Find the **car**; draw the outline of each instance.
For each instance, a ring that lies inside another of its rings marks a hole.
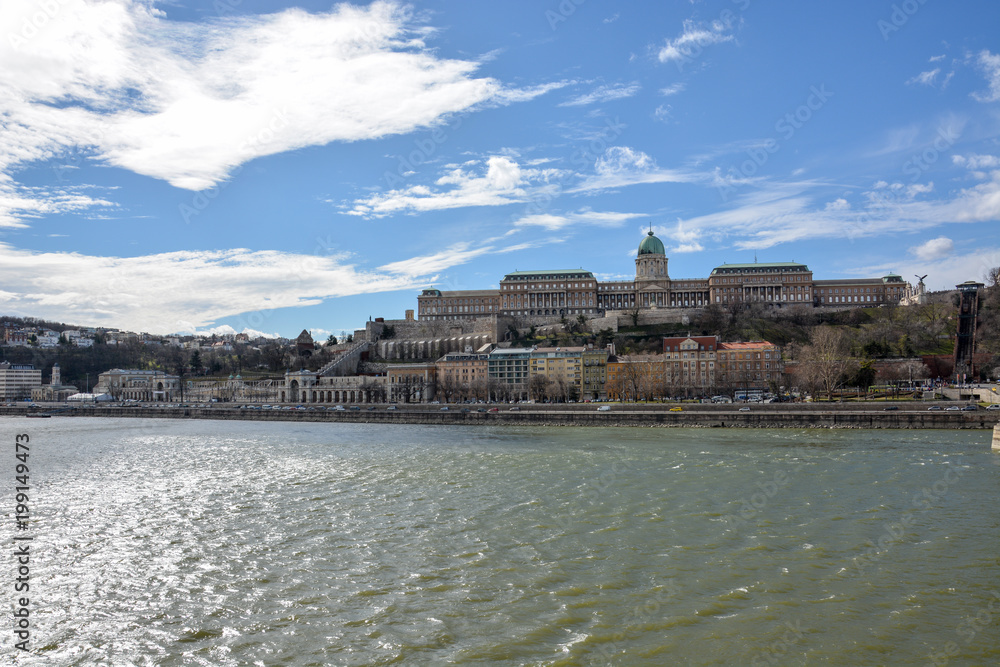
[[[398,410],[397,406],[393,405],[391,405],[386,408],[387,411],[394,411]]]
[[[978,406],[974,405],[968,405],[961,408],[962,411],[976,411],[978,410]]]
[[[988,405],[985,409],[988,411],[993,411],[1000,410],[1000,404],[990,404],[992,405]]]
[[[517,406],[516,406],[509,408],[509,411],[520,411],[521,408]]]
[[[934,405],[936,406],[931,406],[926,409],[929,411],[941,411],[943,408],[940,406]]]
[[[682,411],[682,408],[680,406],[677,406],[669,408],[669,411],[674,412],[678,412]]]
[[[738,411],[743,412],[750,412],[752,408],[745,406],[744,407],[740,407]]]
[[[376,407],[374,406],[370,406],[366,409],[369,411],[375,411],[376,409]]]
[[[335,411],[346,411],[346,408],[342,405],[337,405],[333,407],[334,412]]]
[[[611,406],[607,405],[602,405],[597,408],[597,411],[609,411],[611,410]]]
[[[490,412],[495,413],[499,411],[499,408],[495,407],[491,408],[487,411]]]
[[[950,406],[945,409],[947,411],[959,411],[962,409],[958,406]]]
[[[440,411],[449,411],[449,407],[448,406],[444,406],[440,408]]]
[[[470,409],[468,408],[462,408],[461,411],[461,413],[466,414],[470,413]]]
[[[484,408],[478,408],[477,411],[477,413],[486,413],[488,409]]]
[[[899,406],[890,406],[883,408],[883,411],[895,411],[899,410]]]
[[[350,408],[348,408],[352,411],[360,411],[361,408],[358,406],[350,406]]]

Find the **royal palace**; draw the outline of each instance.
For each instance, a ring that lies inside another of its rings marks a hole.
[[[816,280],[807,265],[792,262],[724,264],[714,268],[708,278],[670,279],[664,244],[650,231],[639,245],[635,265],[635,278],[629,281],[598,281],[590,271],[550,269],[507,273],[500,282],[499,289],[451,291],[425,289],[418,297],[418,319],[423,320],[457,320],[492,315],[538,318],[580,316],[601,317],[611,312],[669,308],[697,308],[715,304],[725,306],[740,302],[756,302],[778,306],[801,305],[820,307],[897,304],[914,293],[912,286],[895,273],[876,278]]]

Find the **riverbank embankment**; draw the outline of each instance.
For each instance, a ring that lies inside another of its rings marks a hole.
[[[785,404],[757,405],[741,412],[740,405],[697,404],[672,410],[667,405],[613,405],[609,411],[598,411],[594,404],[560,405],[531,405],[490,407],[454,405],[413,405],[387,409],[386,405],[337,410],[318,406],[264,409],[229,406],[182,407],[175,405],[119,407],[115,406],[29,407],[1,407],[0,416],[102,417],[107,418],[175,418],[223,420],[362,423],[493,425],[536,425],[661,427],[910,429],[991,429],[1000,422],[1000,411],[968,411],[930,410],[924,403],[907,407],[871,403],[867,404]]]

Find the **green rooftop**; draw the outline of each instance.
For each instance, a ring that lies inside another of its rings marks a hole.
[[[580,269],[572,270],[546,270],[524,271],[516,271],[506,274],[504,280],[516,277],[539,276],[545,278],[550,278],[562,275],[572,275],[577,278],[586,278],[593,279],[594,277],[591,272]]]
[[[772,263],[746,263],[724,264],[717,267],[712,271],[713,276],[716,272],[740,271],[744,271],[752,269],[774,269],[797,270],[808,271],[807,265],[791,262],[774,262]]]

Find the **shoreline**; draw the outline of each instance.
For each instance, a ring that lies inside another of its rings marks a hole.
[[[614,427],[786,428],[901,429],[991,429],[1000,422],[1000,411],[929,411],[925,408],[885,410],[884,405],[833,404],[819,408],[814,404],[752,405],[750,412],[740,412],[738,407],[704,404],[685,406],[676,413],[661,405],[613,405],[611,410],[600,412],[592,405],[523,405],[515,412],[505,405],[497,412],[476,412],[480,407],[456,405],[443,412],[439,406],[421,404],[387,410],[385,405],[370,409],[335,411],[315,406],[311,409],[271,410],[241,409],[237,407],[151,407],[85,406],[44,408],[0,407],[0,416],[96,417],[150,419],[156,418],[335,423],[421,424],[444,425],[505,426],[550,425]]]

